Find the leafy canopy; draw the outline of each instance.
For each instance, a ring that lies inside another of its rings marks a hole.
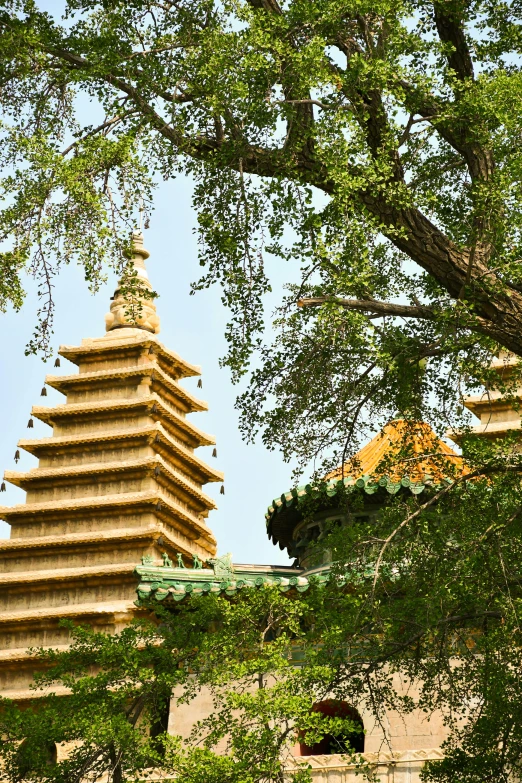
[[[473,475],[423,497],[399,493],[372,519],[359,513],[364,496],[354,487],[342,500],[349,517],[348,527],[334,528],[316,547],[328,549],[334,561],[330,584],[299,594],[280,593],[277,587],[245,588],[232,599],[209,594],[156,608],[156,622],[141,621],[112,636],[77,628],[68,651],[35,651],[44,667],[36,682],[38,699],[23,710],[4,700],[0,702],[0,780],[10,783],[30,779],[44,783],[73,783],[107,776],[110,783],[140,780],[155,772],[197,783],[203,779],[221,783],[310,783],[306,757],[291,759],[296,740],[311,746],[327,735],[349,739],[356,728],[350,718],[314,712],[313,704],[333,698],[354,706],[364,718],[365,728],[382,730],[383,751],[392,749],[388,718],[391,711],[421,723],[436,711],[448,731],[443,760],[428,763],[422,772],[425,783],[506,783],[522,775],[522,661],[520,568],[522,532],[520,458],[514,458],[508,471],[504,462],[490,465],[487,477]],[[212,707],[187,737],[176,736],[176,725],[189,729],[186,715],[195,715],[195,698],[203,692]],[[371,769],[346,746],[345,759],[371,778]],[[313,515],[326,498],[319,495],[304,512]],[[60,743],[57,763],[48,757],[51,743]],[[170,700],[170,733],[166,727]]]
[[[363,421],[382,422],[399,411],[445,424],[455,420],[460,396],[484,378],[484,362],[499,345],[521,353],[522,277],[520,263],[521,182],[520,125],[522,14],[519,3],[488,0],[286,0],[132,0],[69,0],[61,20],[42,10],[34,0],[5,0],[0,13],[2,137],[0,305],[21,306],[23,272],[30,269],[41,283],[42,309],[30,350],[50,350],[53,274],[73,258],[83,264],[88,283],[95,289],[108,263],[116,267],[140,197],[150,213],[154,182],[187,173],[193,177],[203,275],[195,289],[219,282],[230,310],[228,363],[236,378],[247,370],[253,350],[262,356],[248,392],[239,402],[247,437],[261,429],[266,443],[307,460],[329,448],[343,448],[361,433]],[[281,299],[275,344],[262,346],[263,296],[271,287],[264,256],[291,263],[293,284]]]
[[[311,657],[305,678],[293,661],[293,650],[299,646],[307,663],[309,645],[318,639],[310,627],[312,604],[289,600],[274,588],[248,591],[232,604],[227,598],[210,595],[189,600],[171,611],[159,611],[158,622],[139,621],[114,636],[71,626],[71,645],[67,651],[34,650],[43,668],[35,681],[35,701],[24,709],[0,699],[0,780],[13,783],[27,779],[49,783],[82,783],[103,777],[111,783],[143,780],[161,771],[162,780],[182,778],[192,783],[204,780],[219,783],[281,783],[297,738],[296,723],[310,745],[328,733],[349,735],[353,727],[352,719],[312,713],[313,700],[324,693],[333,670]],[[198,723],[189,709],[203,689],[213,708]],[[294,762],[284,779],[299,783],[309,783],[308,765]],[[186,730],[184,738],[168,731],[169,713],[174,726]],[[56,742],[59,746],[56,759],[49,755]],[[345,750],[347,757],[355,759],[355,751]]]
[[[79,260],[93,289],[108,265],[118,266],[138,202],[151,212],[154,182],[188,173],[193,178],[203,276],[194,289],[219,283],[230,311],[228,363],[236,379],[248,370],[253,351],[260,357],[248,391],[239,401],[246,437],[261,429],[266,444],[305,461],[323,452],[348,455],[365,429],[398,413],[443,425],[459,423],[461,396],[491,380],[485,367],[500,345],[521,356],[521,82],[522,10],[519,2],[367,0],[125,0],[70,0],[60,21],[32,2],[5,0],[0,11],[1,193],[0,306],[21,306],[23,274],[30,269],[41,283],[42,311],[30,350],[50,350],[53,277],[63,263]],[[502,445],[489,453],[470,443],[467,453],[476,474],[433,502],[399,498],[372,524],[355,521],[329,542],[340,571],[351,566],[350,584],[311,592],[293,603],[275,594],[279,646],[261,636],[259,614],[269,592],[253,592],[233,604],[188,604],[185,632],[175,618],[154,631],[129,629],[111,641],[80,633],[71,652],[57,657],[41,683],[73,687],[72,700],[49,699],[43,713],[8,708],[7,780],[18,780],[30,767],[41,780],[72,780],[86,769],[131,780],[142,767],[160,764],[190,780],[276,781],[296,722],[318,739],[317,713],[308,718],[312,701],[327,694],[365,705],[378,719],[386,708],[443,710],[450,731],[446,759],[425,769],[427,781],[504,781],[520,775],[520,466]],[[183,750],[174,740],[144,729],[158,724],[167,692],[176,685],[191,691],[208,684],[216,695],[216,712],[203,729],[212,738]],[[266,255],[290,265],[293,283],[281,296],[273,345],[262,344],[263,302],[270,285]],[[45,752],[52,739],[82,742],[64,764],[48,767]],[[218,612],[220,623],[236,630],[221,647],[207,631],[210,616],[198,623],[198,612]],[[237,692],[227,678],[265,684],[264,675],[274,676],[273,686]],[[423,683],[418,699],[401,692],[394,677]],[[290,639],[305,649],[303,667],[289,666]],[[216,757],[214,739],[229,737],[230,755]],[[98,676],[88,668],[107,655]],[[228,626],[219,611],[241,621]],[[86,104],[98,118],[84,120]]]

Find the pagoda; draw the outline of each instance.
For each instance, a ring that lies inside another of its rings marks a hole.
[[[124,277],[115,292],[106,321],[106,335],[82,340],[79,347],[62,346],[58,353],[79,369],[72,373],[46,376],[46,384],[65,395],[65,403],[51,407],[35,406],[31,414],[52,427],[51,437],[20,440],[18,447],[38,457],[38,467],[26,472],[6,471],[5,480],[27,491],[25,504],[0,508],[0,517],[11,524],[11,539],[0,541],[1,610],[0,615],[0,693],[19,700],[35,695],[28,688],[35,666],[28,647],[67,645],[68,631],[58,625],[62,617],[107,632],[118,630],[140,611],[136,604],[138,578],[134,566],[158,561],[199,567],[216,553],[216,541],[207,523],[208,513],[216,504],[201,488],[208,481],[223,481],[223,474],[206,464],[196,453],[196,447],[215,444],[214,438],[201,431],[186,416],[208,407],[179,384],[181,378],[200,375],[200,368],[190,364],[158,341],[159,321],[145,264],[149,254],[138,231],[132,237],[133,252]]]
[[[493,373],[493,378],[489,388],[479,395],[470,395],[463,398],[464,406],[473,414],[480,419],[480,423],[471,428],[471,433],[490,440],[502,438],[514,434],[521,429],[522,417],[522,383],[520,379],[520,358],[508,352],[503,351],[491,362],[490,369]],[[458,443],[462,434],[454,431],[447,434]]]

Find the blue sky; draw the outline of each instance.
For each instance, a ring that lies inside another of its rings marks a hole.
[[[182,382],[209,403],[209,412],[192,414],[193,423],[217,437],[218,460],[211,459],[211,448],[201,448],[198,453],[225,473],[225,496],[219,495],[219,485],[207,485],[207,491],[217,500],[218,510],[210,513],[209,523],[217,537],[219,553],[232,552],[235,562],[285,564],[288,556],[270,543],[266,537],[264,513],[271,500],[291,487],[291,466],[284,463],[279,453],[266,450],[262,444],[247,445],[241,440],[234,403],[238,389],[231,385],[229,370],[219,368],[219,357],[225,353],[224,332],[228,314],[220,300],[220,291],[217,287],[189,296],[190,282],[199,277],[196,237],[193,232],[195,217],[191,207],[191,182],[184,177],[175,181],[161,184],[156,194],[150,229],[145,232],[145,245],[151,253],[147,265],[152,284],[160,296],[157,306],[161,321],[161,341],[189,361],[202,367],[203,390],[198,390],[196,377]],[[39,397],[46,374],[74,372],[76,368],[63,359],[61,369],[55,370],[52,361],[45,364],[39,357],[23,355],[35,324],[38,302],[33,281],[29,279],[27,299],[21,312],[0,314],[2,349],[0,353],[0,410],[3,416],[0,445],[0,470],[15,469],[27,470],[37,465],[37,460],[23,451],[17,467],[13,460],[19,438],[50,436],[51,428],[35,419],[33,430],[26,429],[32,405],[61,403],[65,398],[49,387],[46,398]],[[72,266],[64,269],[56,281],[55,295],[56,307],[54,346],[79,344],[82,338],[100,336],[104,333],[104,320],[115,285],[114,277],[93,297],[86,288],[81,269]],[[292,276],[287,264],[273,261],[271,272],[275,292],[280,295],[283,283]],[[2,506],[25,502],[25,493],[7,484],[7,492],[0,495]],[[0,521],[0,537],[9,537],[9,526]],[[268,313],[276,302],[275,298],[268,305]]]

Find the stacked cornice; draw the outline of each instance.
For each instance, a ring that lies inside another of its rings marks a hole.
[[[490,388],[480,395],[469,396],[464,399],[464,406],[480,419],[480,423],[471,429],[471,433],[488,438],[495,438],[504,437],[521,429],[522,399],[522,378],[520,378],[520,358],[509,353],[503,352],[491,362],[491,367],[499,381],[493,381]],[[460,433],[450,433],[451,437],[458,442]]]
[[[26,503],[0,510],[0,517],[11,524],[11,538],[0,543],[0,691],[15,698],[25,698],[33,665],[26,651],[30,646],[67,644],[67,631],[57,625],[63,617],[109,630],[123,626],[137,612],[135,564],[143,559],[181,556],[187,565],[213,557],[217,543],[207,523],[208,513],[216,504],[201,488],[209,481],[222,481],[222,474],[205,463],[196,453],[198,446],[214,444],[214,439],[192,424],[186,415],[207,409],[207,404],[193,396],[179,383],[184,377],[200,375],[199,368],[188,363],[158,342],[159,321],[151,299],[145,297],[142,310],[127,311],[121,285],[115,295],[105,337],[83,340],[80,347],[61,346],[59,354],[77,366],[78,372],[47,376],[45,383],[65,395],[65,403],[51,407],[35,406],[31,414],[53,428],[51,437],[21,440],[18,445],[38,458],[38,467],[26,472],[7,471],[4,479],[27,491]],[[143,262],[147,254],[138,235],[134,237],[135,268],[139,270],[139,284],[147,280]]]

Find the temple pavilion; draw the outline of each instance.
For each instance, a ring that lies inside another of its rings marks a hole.
[[[314,545],[332,524],[346,525],[348,513],[371,518],[396,493],[429,494],[466,470],[461,458],[424,423],[393,420],[349,461],[327,476],[321,487],[306,483],[273,499],[265,517],[267,536],[294,560],[291,566],[234,564],[230,554],[217,555],[217,543],[206,519],[216,504],[202,489],[207,482],[223,482],[223,474],[197,456],[197,447],[215,444],[214,438],[198,428],[187,415],[208,409],[206,403],[189,393],[179,381],[201,372],[159,341],[160,323],[145,265],[148,255],[141,233],[134,232],[128,273],[113,295],[104,336],[84,339],[80,346],[60,346],[59,355],[75,367],[63,374],[46,376],[46,384],[64,394],[64,403],[52,407],[34,406],[31,414],[53,428],[50,437],[19,440],[18,447],[38,457],[38,466],[28,472],[6,471],[4,479],[27,491],[25,504],[0,508],[0,517],[11,525],[11,538],[0,542],[0,694],[19,701],[35,696],[29,688],[35,664],[27,648],[67,646],[69,632],[58,625],[62,617],[107,632],[117,631],[156,602],[175,604],[197,594],[218,593],[229,595],[270,584],[287,593],[305,592],[313,581],[324,584],[330,579],[328,553]],[[441,722],[409,716],[405,722],[390,716],[389,729],[393,747],[387,760],[382,755],[383,736],[368,716],[360,717],[366,733],[364,752],[374,755],[384,774],[390,764],[409,781],[416,782],[425,759],[439,757],[444,734]],[[521,428],[522,385],[507,399],[496,389],[464,401],[469,410],[481,419],[475,432],[486,437],[502,437]],[[314,781],[324,781],[345,762],[325,761],[324,750],[309,749]],[[185,716],[179,707],[168,729],[181,735],[205,710],[194,701]],[[501,385],[511,375],[516,359],[503,354],[492,364]],[[346,497],[355,492],[359,501],[350,512]],[[310,498],[317,500],[313,514],[302,512]]]

